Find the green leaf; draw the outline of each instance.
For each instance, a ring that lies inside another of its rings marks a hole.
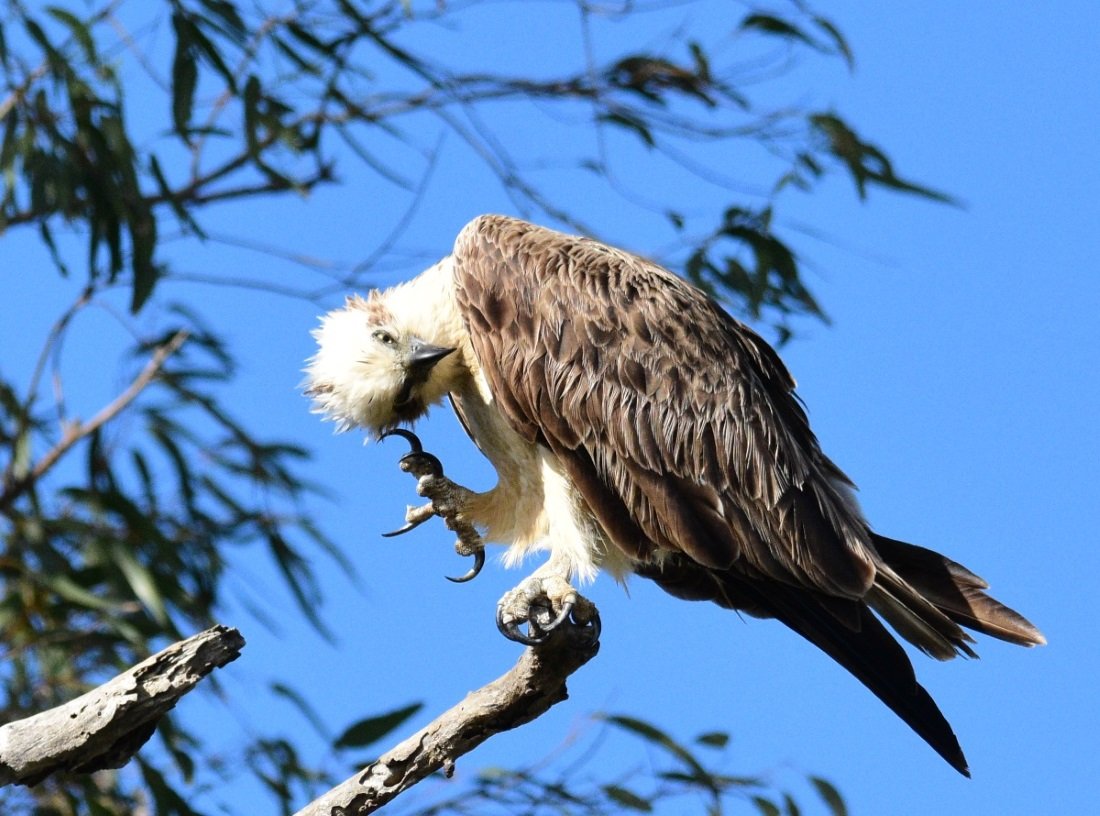
[[[195,760],[187,751],[195,746],[196,742],[189,734],[179,729],[172,717],[165,717],[160,720],[157,727],[157,733],[165,747],[170,753],[185,782],[192,783],[195,771]]]
[[[239,44],[243,44],[247,39],[248,31],[241,17],[234,4],[228,0],[200,0],[201,4],[221,23],[215,25],[221,32]]]
[[[281,572],[299,608],[316,630],[328,640],[332,641],[332,634],[319,615],[318,610],[320,599],[313,574],[306,559],[292,547],[282,534],[276,528],[266,528],[264,533],[277,566]]]
[[[236,78],[225,61],[221,53],[214,44],[206,35],[198,24],[202,18],[197,18],[193,20],[189,18],[191,25],[190,37],[196,53],[204,57],[207,61],[223,79],[231,92],[237,94]]]
[[[390,733],[421,710],[423,703],[415,703],[381,715],[363,719],[349,726],[334,742],[334,747],[339,749],[346,748],[362,748],[376,741]]]
[[[148,300],[163,272],[163,268],[153,261],[157,245],[157,220],[150,206],[138,195],[134,195],[129,197],[133,203],[127,209],[127,216],[131,245],[131,267],[133,275],[131,299],[131,313],[136,314]],[[133,190],[137,189],[136,177],[132,185]],[[134,171],[130,165],[129,170]]]
[[[100,597],[77,583],[69,574],[54,574],[45,576],[43,580],[44,584],[61,598],[77,605],[90,609],[110,612],[117,608],[117,604],[113,602]]]
[[[185,228],[190,230],[200,238],[205,239],[207,235],[180,200],[179,196],[175,195],[164,173],[156,155],[150,154],[150,169],[158,186],[162,198],[169,203],[175,214]]]
[[[271,684],[271,689],[273,693],[284,698],[294,705],[298,710],[313,727],[317,734],[327,741],[332,741],[331,734],[318,713],[301,694],[282,683],[276,682]]]
[[[151,514],[156,514],[158,503],[154,478],[146,458],[139,450],[133,449],[131,453],[131,461],[141,483],[143,496],[147,507]]]
[[[730,740],[729,734],[722,732],[707,732],[697,737],[696,742],[709,747],[722,748],[726,747]]]
[[[865,141],[834,112],[811,114],[808,118],[810,126],[827,139],[827,150],[840,160],[847,168],[856,186],[859,198],[866,199],[868,183],[874,183],[901,192],[905,192],[949,204],[958,204],[951,196],[928,187],[904,180],[897,175],[888,156],[875,145]]]
[[[695,65],[695,72],[698,77],[705,82],[711,82],[712,78],[710,65],[708,57],[698,42],[693,41],[688,44],[688,47]]]
[[[10,464],[10,473],[17,479],[23,478],[31,471],[32,463],[32,440],[29,428],[22,426],[13,444],[13,453]]]
[[[54,264],[63,277],[69,277],[69,271],[61,256],[53,236],[52,230],[46,220],[42,220],[39,224],[39,234],[49,251],[52,260]]]
[[[260,152],[258,135],[259,117],[258,107],[261,96],[261,85],[259,79],[253,74],[248,77],[245,84],[243,96],[245,132],[249,153],[253,158],[257,158]]]
[[[718,782],[720,787],[724,789],[734,787],[763,787],[765,784],[762,778],[750,776],[737,776],[721,774],[716,774],[712,777]]]
[[[24,18],[24,27],[31,39],[35,41],[45,54],[51,70],[55,75],[64,76],[71,73],[67,62],[63,56],[48,39],[40,25],[30,18]]]
[[[741,30],[751,29],[770,36],[774,36],[801,43],[821,53],[841,56],[850,70],[854,69],[854,56],[846,40],[837,27],[828,19],[817,15],[811,18],[815,26],[827,36],[829,42],[825,43],[813,37],[800,27],[789,21],[773,15],[760,13],[753,13],[744,18],[740,26]]]
[[[692,772],[696,779],[704,780],[709,779],[710,774],[701,764],[694,755],[664,732],[651,724],[633,717],[620,715],[603,715],[603,719],[607,722],[618,727],[631,732],[651,743],[660,747],[683,762]]]
[[[89,63],[94,64],[98,62],[94,41],[87,24],[65,9],[57,6],[51,6],[46,9],[48,14],[68,28],[72,36],[84,51],[85,57]]]
[[[297,68],[305,73],[315,76],[320,76],[321,71],[317,64],[309,61],[300,54],[283,39],[277,36],[273,35],[271,39],[276,48],[286,57],[295,64]]]
[[[832,41],[835,49],[844,59],[848,66],[849,70],[854,69],[855,65],[854,55],[846,39],[831,21],[824,17],[816,16],[813,19],[815,24],[827,34]]]
[[[193,109],[193,104],[198,78],[198,72],[193,45],[194,24],[183,14],[177,12],[172,15],[172,24],[177,38],[172,67],[172,118],[175,131],[190,145],[190,137],[188,131]]]
[[[809,780],[829,808],[833,816],[848,816],[848,811],[845,803],[841,795],[835,786],[827,780],[823,778],[815,776],[810,776]]]
[[[332,56],[335,51],[335,45],[323,42],[314,35],[306,28],[295,22],[292,21],[287,23],[287,29],[295,39],[324,56]]]
[[[194,515],[196,511],[194,481],[189,462],[174,437],[179,431],[178,427],[156,414],[150,414],[150,433],[167,455],[175,470],[177,479],[177,488],[183,499],[185,507]]]
[[[656,147],[656,142],[651,132],[642,120],[630,114],[623,112],[599,114],[597,121],[605,122],[622,127],[635,133],[649,147]]]
[[[793,40],[797,40],[814,48],[819,48],[818,44],[802,30],[793,24],[776,16],[760,13],[753,13],[746,16],[738,27],[742,30],[755,30],[770,35]]]
[[[134,241],[133,260],[133,282],[130,308],[131,314],[137,314],[151,295],[163,271],[162,267],[150,262],[146,256],[155,246],[155,234],[151,241],[144,237],[140,240],[136,239],[138,235],[148,235],[144,227],[131,235]],[[150,219],[146,223],[143,218],[143,222],[149,226],[155,226],[155,219]]]
[[[5,129],[2,144],[0,144],[0,169],[7,174],[11,171],[17,151],[16,138],[19,132],[18,127],[20,120],[20,112],[18,107],[12,107],[5,116]],[[5,198],[10,198],[13,194],[13,189],[9,186]],[[14,177],[10,176],[8,180],[10,184]]]
[[[604,793],[617,805],[624,808],[635,811],[648,813],[653,811],[653,805],[646,799],[621,786],[611,784],[603,786]]]
[[[782,811],[776,804],[762,796],[754,796],[750,799],[754,805],[763,816],[782,816]]]
[[[142,778],[152,795],[155,806],[155,812],[161,814],[173,814],[173,816],[202,816],[198,812],[192,809],[178,792],[170,786],[162,773],[146,761],[138,757],[137,762]],[[114,809],[104,810],[104,814],[115,812]]]
[[[117,541],[111,543],[110,552],[114,563],[122,573],[133,592],[157,623],[166,628],[170,627],[170,622],[162,593],[155,577],[144,565],[139,562],[126,544]]]

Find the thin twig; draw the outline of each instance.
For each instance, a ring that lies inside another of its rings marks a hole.
[[[345,277],[343,282],[347,285],[351,284],[361,272],[371,269],[380,259],[390,254],[397,240],[407,229],[424,198],[439,157],[445,134],[440,134],[435,146],[428,155],[428,163],[414,192],[413,198],[394,226],[372,253],[353,267],[350,274]]]
[[[188,338],[189,332],[182,328],[167,342],[159,347],[144,368],[126,389],[85,423],[75,421],[67,426],[61,438],[54,447],[50,449],[26,475],[9,483],[0,495],[0,512],[7,510],[17,498],[32,486],[62,458],[75,444],[95,431],[123,411],[149,384],[159,372],[166,361]]]

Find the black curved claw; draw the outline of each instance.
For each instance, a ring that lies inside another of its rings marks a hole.
[[[544,642],[549,637],[548,633],[540,637],[533,637],[526,634],[520,630],[518,621],[512,621],[506,624],[503,618],[503,608],[498,605],[496,616],[496,624],[499,631],[508,639],[529,646],[535,646]]]
[[[592,612],[592,617],[582,626],[580,630],[585,636],[585,640],[593,644],[598,642],[602,631],[602,625],[598,610],[594,606]]]
[[[403,438],[409,443],[411,450],[399,459],[399,463],[406,472],[411,470],[409,463],[417,458],[428,465],[430,475],[438,477],[443,476],[443,466],[439,459],[431,453],[424,451],[423,446],[417,435],[405,428],[393,428],[381,434],[378,441],[382,441],[391,436],[399,436]]]
[[[426,463],[428,467],[428,475],[439,477],[444,476],[443,467],[440,460],[434,455],[428,452],[422,451],[411,451],[399,459],[399,465],[401,469],[407,472],[411,472],[413,468],[411,464],[414,460],[419,460]],[[422,475],[414,473],[414,475]]]
[[[382,441],[388,437],[393,436],[399,436],[403,438],[409,443],[413,453],[423,453],[423,447],[418,437],[412,431],[402,428],[393,428],[382,433],[379,437],[379,441]]]
[[[403,470],[407,471],[411,468],[406,466],[412,457],[426,458],[431,469],[438,475],[442,475],[442,466],[437,457],[424,451],[422,444],[417,435],[405,428],[393,428],[381,434],[378,441],[382,441],[391,436],[399,436],[406,440],[412,449],[398,460]],[[383,537],[393,537],[407,533],[426,521],[429,517],[425,517],[416,521],[408,522],[399,529],[382,534]]]
[[[530,631],[537,634],[528,634],[521,631],[517,620],[506,624],[503,619],[503,609],[498,605],[496,619],[498,630],[508,639],[530,646],[536,646],[546,641],[554,631],[567,622],[577,628],[577,633],[583,635],[585,643],[592,644],[598,642],[602,629],[598,611],[593,606],[591,619],[582,624],[573,617],[575,601],[566,601],[557,617],[548,624],[541,625],[533,618],[529,619]]]
[[[469,571],[460,577],[445,576],[447,580],[456,583],[465,583],[475,578],[481,571],[485,563],[485,554],[484,549],[477,549],[472,554],[475,560],[473,565]]]
[[[575,601],[571,600],[567,600],[563,602],[561,611],[556,618],[544,626],[540,625],[537,621],[532,620],[532,625],[536,628],[544,632],[548,633],[553,631],[563,624],[571,615],[575,606]]]
[[[382,533],[381,536],[389,538],[404,534],[414,529],[424,523],[428,519],[426,518],[412,522],[408,522],[400,528],[389,532]]]

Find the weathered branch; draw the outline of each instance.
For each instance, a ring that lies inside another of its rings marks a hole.
[[[33,716],[0,727],[0,787],[12,784],[34,785],[53,773],[68,771],[84,773],[123,766],[153,733],[159,720],[206,675],[236,659],[245,643],[237,629],[216,626],[172,645],[104,684],[65,704]]]
[[[456,760],[495,734],[517,727],[533,720],[567,697],[566,678],[598,653],[598,643],[582,639],[576,630],[562,627],[545,643],[525,650],[514,667],[498,679],[468,694],[465,699],[357,774],[298,811],[297,816],[360,816],[371,813],[442,767],[449,776]]]

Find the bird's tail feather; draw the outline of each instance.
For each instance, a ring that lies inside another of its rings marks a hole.
[[[969,644],[974,642],[959,624],[918,591],[888,565],[881,563],[877,565],[875,582],[865,597],[865,601],[890,624],[895,631],[923,652],[939,660],[947,660],[961,654],[971,657],[978,657]]]
[[[953,767],[966,776],[970,776],[966,759],[951,727],[933,699],[917,681],[912,665],[903,649],[868,608],[859,602],[808,594],[804,591],[774,584],[760,591],[759,602],[777,619],[821,649],[851,673],[891,709]],[[851,605],[859,615],[859,627],[852,629],[842,623],[846,615],[830,613],[827,607],[832,604]],[[745,583],[737,581],[738,593],[746,592]]]
[[[832,657],[868,688],[960,773],[969,776],[967,763],[952,728],[928,692],[918,682],[906,652],[874,614],[872,607],[901,635],[932,656],[945,659],[959,653],[975,655],[963,626],[1018,644],[1033,645],[1046,642],[1040,632],[1022,616],[983,593],[988,585],[964,567],[933,551],[871,533],[881,561],[875,585],[863,601],[836,597],[772,581],[765,585],[740,572],[712,570],[683,558],[671,557],[659,564],[638,564],[635,572],[652,580],[674,596],[691,600],[707,600],[757,616],[776,618]]]
[[[972,656],[974,652],[965,644],[971,639],[957,627],[963,626],[1015,644],[1031,646],[1047,642],[1039,630],[1021,615],[988,595],[986,582],[958,563],[932,550],[871,533],[873,545],[888,569],[880,571],[879,580],[867,599],[900,634],[926,652],[942,659],[953,655],[946,652],[946,646]]]

